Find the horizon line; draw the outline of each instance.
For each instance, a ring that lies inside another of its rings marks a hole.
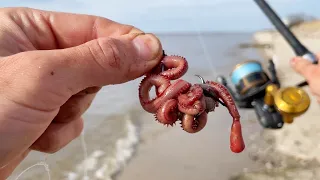
[[[218,30],[214,30],[210,31],[206,30],[202,31],[155,31],[151,32],[154,34],[162,35],[197,35],[218,34],[253,34],[259,32],[265,31],[268,30],[273,30],[271,29],[260,29],[262,30],[251,31],[247,31],[229,30],[224,30],[226,31]],[[148,32],[150,32],[149,30]]]

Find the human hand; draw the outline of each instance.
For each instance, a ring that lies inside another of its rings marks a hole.
[[[102,86],[127,82],[143,75],[159,63],[162,56],[162,49],[161,44],[155,36],[150,34],[144,34],[138,29],[131,26],[121,24],[100,17],[43,11],[26,8],[1,8],[0,13],[0,118],[0,178],[8,176],[27,154],[32,150],[50,153],[56,152],[75,138],[81,133],[83,126],[81,115],[86,111],[96,94]]]
[[[318,64],[314,64],[311,62],[301,57],[296,57],[291,60],[291,66],[294,70],[305,78],[308,83],[311,93],[315,96],[319,104],[320,102],[320,67]],[[319,55],[318,58],[319,60]]]

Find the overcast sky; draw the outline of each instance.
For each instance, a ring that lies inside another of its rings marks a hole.
[[[4,7],[13,6],[24,6],[41,9],[88,14],[103,16],[119,22],[134,25],[145,31],[150,32],[195,31],[253,31],[273,27],[258,7],[253,0],[8,0],[0,2],[0,6]],[[320,18],[320,0],[267,0],[273,9],[282,17],[294,13],[303,13]]]

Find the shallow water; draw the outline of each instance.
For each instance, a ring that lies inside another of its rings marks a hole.
[[[25,161],[20,165],[9,179],[14,180],[27,168],[37,163],[42,162],[46,164],[33,167],[21,175],[18,179],[31,180],[47,180],[49,177],[45,167],[48,166],[50,177],[52,179],[66,179],[70,180],[91,179],[89,180],[102,179],[106,180],[110,179],[122,169],[127,162],[135,154],[135,147],[140,143],[140,130],[145,124],[146,119],[142,119],[141,115],[145,114],[138,102],[138,86],[141,78],[125,84],[105,87],[101,90],[90,108],[84,116],[85,122],[85,126],[84,133],[65,148],[57,153],[52,155],[47,155],[35,152],[31,153]],[[199,81],[192,75],[197,74],[201,74],[204,78],[214,80],[213,78],[219,74],[228,75],[230,71],[236,63],[249,59],[258,59],[257,53],[252,50],[241,50],[237,49],[237,44],[251,41],[251,34],[243,34],[217,33],[215,34],[203,34],[199,40],[199,36],[190,34],[174,34],[170,35],[160,34],[158,35],[162,43],[163,47],[168,55],[174,54],[186,57],[189,63],[189,70],[185,77],[193,83]],[[141,137],[145,139],[148,137]]]

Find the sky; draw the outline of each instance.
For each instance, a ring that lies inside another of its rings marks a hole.
[[[10,1],[0,1],[0,7],[14,7],[21,6],[47,10],[86,14],[102,16],[122,23],[133,25],[147,32],[192,32],[215,31],[235,31],[250,32],[273,27],[269,21],[258,7],[253,0],[10,0]],[[267,0],[270,5],[278,14],[281,17],[296,13],[303,13],[320,19],[320,0]]]

